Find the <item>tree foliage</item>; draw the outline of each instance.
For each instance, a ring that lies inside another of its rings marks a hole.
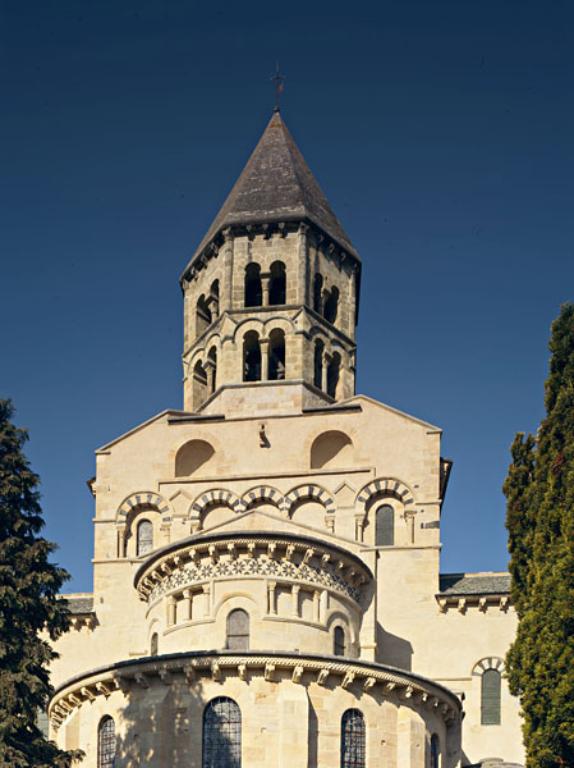
[[[46,709],[52,691],[49,681],[48,665],[56,656],[48,640],[56,640],[69,627],[69,616],[65,601],[58,599],[58,593],[68,574],[48,561],[55,547],[39,535],[43,524],[38,489],[39,478],[32,472],[22,449],[28,438],[24,430],[16,428],[11,421],[13,410],[10,401],[0,400],[0,767],[5,768],[68,768],[80,753],[63,752],[46,739],[36,724],[37,712]]]
[[[512,446],[512,461],[504,487],[507,503],[507,522],[511,559],[512,593],[519,620],[517,635],[506,659],[510,690],[520,698],[524,721],[523,727],[528,768],[560,768],[574,765],[574,305],[568,303],[552,326],[550,371],[545,388],[546,414],[535,438],[518,434]]]

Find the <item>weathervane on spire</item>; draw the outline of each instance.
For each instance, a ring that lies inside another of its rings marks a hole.
[[[276,70],[274,74],[270,79],[274,83],[275,89],[275,106],[274,111],[279,113],[280,109],[280,97],[284,89],[285,76],[280,73],[279,64],[277,60],[276,65]]]

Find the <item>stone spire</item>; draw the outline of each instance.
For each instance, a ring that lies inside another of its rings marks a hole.
[[[184,398],[186,410],[227,415],[261,415],[329,404],[354,394],[355,329],[360,272],[360,259],[285,125],[280,113],[276,110],[238,180],[180,278],[185,300],[184,341]]]

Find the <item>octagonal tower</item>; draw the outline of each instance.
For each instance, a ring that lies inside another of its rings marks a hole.
[[[230,194],[183,273],[180,280],[184,296],[184,404],[186,410],[233,415],[296,411],[349,398],[355,393],[355,336],[360,278],[360,260],[279,114],[276,110]]]

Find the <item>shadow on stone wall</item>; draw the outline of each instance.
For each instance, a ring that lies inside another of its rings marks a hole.
[[[377,623],[376,630],[377,656],[377,661],[406,671],[412,671],[412,663],[413,649],[411,643],[407,640],[386,631],[380,623]]]
[[[126,703],[116,719],[116,756],[114,768],[184,768],[216,768],[220,766],[239,767],[232,741],[229,737],[229,725],[224,714],[212,711],[209,718],[211,727],[209,737],[203,738],[203,728],[206,705],[215,698],[203,696],[201,679],[190,683],[183,677],[165,675],[162,683],[155,677],[150,679],[149,687],[145,687],[145,681],[121,681]]]

